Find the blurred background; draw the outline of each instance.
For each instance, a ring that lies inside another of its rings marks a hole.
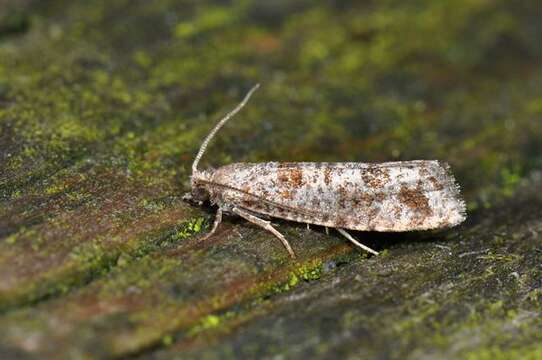
[[[542,7],[539,1],[475,0],[410,1],[166,0],[0,0],[0,274],[0,320],[11,355],[29,352],[37,354],[64,346],[70,355],[117,356],[174,343],[184,325],[191,336],[216,327],[224,318],[213,313],[228,306],[208,294],[244,281],[264,270],[285,275],[286,285],[312,279],[306,268],[293,281],[280,249],[241,222],[227,224],[261,250],[249,250],[239,239],[239,248],[220,248],[230,241],[209,245],[213,250],[207,258],[191,236],[208,227],[212,212],[183,205],[179,197],[188,189],[191,163],[200,143],[219,117],[236,105],[254,83],[263,84],[245,109],[218,134],[202,162],[201,168],[241,161],[345,161],[374,162],[436,158],[450,163],[466,198],[473,226],[492,228],[506,222],[507,216],[487,225],[476,221],[493,216],[485,212],[515,199],[517,189],[541,174],[542,162]],[[292,241],[321,270],[322,256],[310,252],[342,243],[317,232],[314,239]],[[411,324],[381,338],[380,352],[408,329],[433,333],[438,318],[423,318],[426,303],[407,307],[420,310],[422,330]],[[178,255],[195,253],[192,265],[179,265]],[[166,302],[168,311],[159,310],[155,323],[150,320],[157,305]],[[400,298],[413,299],[426,291],[421,288]],[[294,238],[303,228],[283,226]],[[492,248],[481,240],[471,252]],[[415,345],[398,345],[406,355]],[[533,272],[521,286],[539,276]],[[503,244],[504,236],[490,238]],[[177,247],[182,240],[192,248]],[[205,298],[203,309],[194,305]],[[465,306],[475,299],[457,301]],[[443,334],[441,345],[451,341]],[[473,267],[472,275],[484,270]]]
[[[536,1],[514,2],[474,0],[444,1],[188,1],[3,1],[0,11],[1,69],[0,91],[4,106],[3,117],[15,118],[26,131],[18,131],[24,141],[34,143],[36,136],[45,139],[42,149],[30,144],[25,152],[47,158],[74,158],[89,151],[101,151],[101,144],[128,168],[162,178],[176,174],[179,181],[189,175],[186,161],[192,157],[201,139],[219,116],[237,103],[244,92],[256,82],[262,83],[262,88],[244,112],[224,130],[204,161],[215,166],[233,161],[374,161],[420,159],[442,159],[452,163],[472,206],[510,192],[519,179],[542,165],[542,120],[542,77],[540,69],[542,25],[538,22],[542,9]],[[26,106],[7,106],[16,98],[26,99]],[[25,158],[11,160],[25,163]]]

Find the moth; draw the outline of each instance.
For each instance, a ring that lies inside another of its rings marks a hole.
[[[270,222],[268,218],[276,218],[333,228],[357,246],[373,254],[378,255],[376,251],[360,243],[349,234],[346,230],[396,232],[445,228],[456,226],[466,219],[465,204],[461,197],[459,188],[447,164],[436,160],[422,160],[376,163],[342,162],[331,163],[307,162],[236,163],[213,169],[199,170],[198,165],[210,142],[223,125],[242,109],[259,85],[252,88],[235,108],[221,119],[204,140],[192,164],[191,191],[184,198],[201,205],[205,200],[218,207],[213,227],[204,239],[214,234],[222,220],[223,213],[235,214],[270,232],[281,241],[291,257],[295,259],[295,253],[287,240]]]

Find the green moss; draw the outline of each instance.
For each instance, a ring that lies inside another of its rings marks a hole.
[[[169,346],[173,343],[173,339],[174,340],[172,336],[168,335],[167,335],[162,338],[162,342],[164,346]]]
[[[533,346],[520,349],[512,349],[504,350],[497,346],[489,346],[491,347],[483,348],[469,352],[465,354],[465,358],[469,360],[496,360],[519,359],[534,360],[539,359],[542,355],[542,349],[538,346]]]
[[[124,256],[120,255],[121,264],[117,263],[120,268],[115,268],[111,274],[111,280],[103,283],[99,290],[100,296],[104,299],[109,299],[116,296],[121,296],[126,293],[127,289],[137,289],[137,291],[142,292],[146,289],[150,288],[163,279],[168,274],[175,269],[179,268],[182,262],[178,259],[158,258],[150,254],[136,258]]]
[[[191,328],[187,333],[188,336],[193,336],[201,332],[219,327],[223,321],[230,319],[235,315],[233,312],[228,312],[220,316],[214,315],[208,315],[204,317],[199,321],[197,325]]]
[[[176,37],[183,38],[191,37],[205,31],[215,30],[223,27],[229,23],[234,19],[234,10],[230,7],[204,7],[198,16],[194,17],[191,21],[183,22],[176,25],[174,32]]]
[[[28,239],[30,239],[30,243],[32,244],[35,242],[39,243],[41,241],[39,240],[40,236],[35,229],[29,229],[25,227],[21,227],[18,232],[14,233],[9,236],[5,238],[5,242],[10,245],[13,245],[22,240],[28,242],[27,238]]]
[[[317,260],[316,262],[312,261],[302,264],[298,267],[294,268],[294,271],[289,272],[287,281],[272,285],[270,293],[273,294],[277,294],[289,291],[293,289],[299,285],[301,280],[307,281],[311,281],[320,279],[321,275],[322,265],[321,261]],[[264,297],[270,296],[267,293]]]
[[[54,184],[44,189],[44,193],[48,195],[50,195],[62,192],[65,190],[66,190],[66,186],[63,184]]]
[[[504,168],[501,172],[501,179],[502,184],[501,186],[501,190],[504,196],[509,197],[513,195],[517,189],[520,182],[522,178],[522,173],[518,168],[512,169]]]
[[[200,218],[195,218],[187,221],[180,227],[176,229],[172,236],[172,241],[182,240],[199,233],[206,227],[206,219],[202,217],[198,217]]]
[[[540,304],[540,301],[542,301],[542,288],[536,288],[538,289],[534,289],[528,292],[527,299],[533,304]]]
[[[306,281],[318,280],[321,276],[321,270],[322,266],[321,262],[316,264],[310,264],[304,265],[296,269],[296,273],[299,274],[300,278]]]
[[[290,288],[294,287],[299,283],[299,279],[297,275],[295,274],[290,274],[290,277],[286,285],[288,286],[288,288],[284,290],[288,290]]]
[[[389,257],[390,255],[390,253],[389,249],[385,249],[379,252],[379,257]]]

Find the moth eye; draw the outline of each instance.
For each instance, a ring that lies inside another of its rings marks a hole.
[[[192,197],[194,201],[200,204],[201,204],[207,200],[209,199],[209,195],[208,190],[202,187],[197,187],[193,189],[192,193]]]

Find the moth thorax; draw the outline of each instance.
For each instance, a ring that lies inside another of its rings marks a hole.
[[[199,185],[207,183],[211,181],[214,173],[214,169],[206,169],[208,170],[199,171],[199,170],[193,173],[191,177],[191,180],[192,186],[197,185]]]

